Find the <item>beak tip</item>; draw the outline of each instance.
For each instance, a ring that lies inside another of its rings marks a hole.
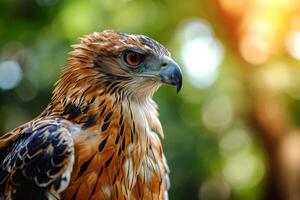
[[[182,73],[180,68],[176,62],[172,60],[169,59],[169,62],[167,66],[163,68],[160,72],[160,78],[162,82],[172,85],[176,86],[177,94],[181,90],[182,84]]]
[[[177,93],[177,95],[180,91],[182,87],[182,83],[180,83],[182,82],[178,83],[176,87]]]

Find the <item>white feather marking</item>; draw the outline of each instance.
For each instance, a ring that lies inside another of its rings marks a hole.
[[[103,187],[102,185],[102,189],[101,187],[102,191],[107,198],[108,199],[109,197],[110,199],[112,195],[110,187],[108,185],[104,185]]]
[[[124,175],[124,176],[128,178],[124,179],[128,181],[127,182],[125,185],[126,185],[126,189],[130,191],[134,185],[136,181],[136,173],[134,171],[134,164],[132,158],[130,158],[126,160],[123,167]]]
[[[70,181],[71,175],[73,169],[74,159],[74,154],[73,154],[70,159],[69,165],[68,166],[66,170],[63,174],[62,176],[62,180],[60,186],[58,190],[58,193],[60,193],[64,191],[67,187],[68,186]]]

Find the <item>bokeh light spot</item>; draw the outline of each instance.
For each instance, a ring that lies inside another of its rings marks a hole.
[[[222,61],[224,56],[224,52],[223,45],[212,35],[212,31],[208,23],[200,21],[192,21],[187,23],[183,28],[182,32],[180,36],[183,41],[183,45],[181,49],[181,59],[185,67],[188,77],[192,84],[196,87],[202,88],[206,88],[213,84],[217,78],[220,64]]]
[[[252,146],[252,142],[251,138],[248,134],[244,128],[234,128],[226,133],[221,139],[219,144],[222,155],[223,154],[226,156],[230,156],[235,153],[244,150],[250,149]]]
[[[202,119],[204,124],[209,130],[216,131],[223,130],[227,128],[231,123],[233,119],[233,109],[230,101],[227,97],[223,96],[219,97],[217,97],[211,100],[207,103],[204,105],[204,109],[202,113]]]
[[[294,32],[292,32],[287,36],[286,43],[286,47],[290,55],[294,58],[298,60],[300,60],[300,32],[292,31]]]
[[[260,89],[262,85],[270,91],[279,92],[279,91],[283,91],[289,88],[292,84],[292,73],[291,71],[286,64],[287,63],[277,62],[273,62],[268,65],[264,65],[266,66],[257,71],[257,75],[253,78],[255,78],[255,86],[259,89]]]
[[[7,90],[15,88],[22,78],[23,74],[20,65],[15,61],[11,60],[9,61],[5,61],[1,63],[0,64],[0,88],[4,90]]]
[[[249,153],[241,153],[231,157],[227,162],[224,168],[223,173],[223,174],[225,178],[233,187],[237,189],[241,189],[250,188],[258,184],[263,179],[264,173],[264,166],[262,160]]]
[[[259,37],[255,35],[247,35],[249,36],[245,36],[241,39],[240,46],[240,52],[243,58],[248,62],[256,65],[265,63],[268,59],[270,54],[269,44],[262,38]]]

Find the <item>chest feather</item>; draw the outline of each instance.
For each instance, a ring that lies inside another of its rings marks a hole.
[[[163,180],[166,173],[160,141],[156,133],[151,130],[157,130],[162,133],[160,124],[155,114],[152,113],[154,108],[147,106],[141,108],[135,105],[128,107],[120,105],[102,112],[102,117],[97,120],[98,125],[88,129],[81,128],[81,132],[74,132],[73,136],[75,151],[75,160],[69,187],[63,194],[64,199],[139,199],[139,195],[146,192],[143,190],[155,190],[158,194],[159,198]]]

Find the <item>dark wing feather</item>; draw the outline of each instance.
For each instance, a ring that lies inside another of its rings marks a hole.
[[[5,148],[1,148],[0,161],[0,197],[3,196],[8,199],[24,199],[24,197],[31,199],[48,199],[51,195],[57,199],[60,193],[64,184],[66,186],[69,180],[74,158],[73,157],[73,141],[67,128],[56,121],[50,120],[33,121],[25,128],[20,129],[19,137]]]

